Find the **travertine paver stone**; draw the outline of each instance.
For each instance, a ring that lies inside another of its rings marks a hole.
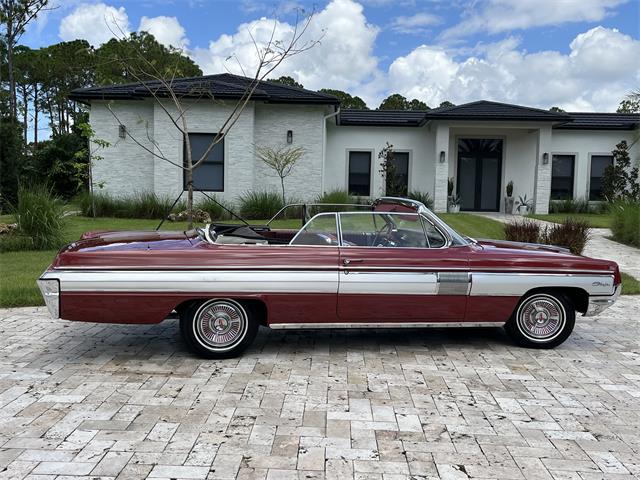
[[[178,334],[176,320],[169,319],[159,325],[137,326],[74,323],[49,319],[44,308],[0,309],[0,479],[141,478],[230,479],[450,479],[487,478],[540,480],[567,479],[640,478],[640,297],[624,297],[598,318],[578,318],[573,336],[556,350],[527,350],[514,346],[501,329],[334,331],[299,332],[261,330],[254,345],[241,358],[222,361],[201,360],[188,353]]]

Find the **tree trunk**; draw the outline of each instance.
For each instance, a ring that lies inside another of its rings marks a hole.
[[[190,231],[193,227],[193,171],[191,163],[192,163],[190,157],[188,161],[188,166],[186,170],[185,170],[188,195],[187,196],[187,214],[188,228]]]
[[[26,150],[28,143],[28,95],[26,85],[21,85],[21,92],[23,99],[24,106],[23,117],[23,126],[24,144],[24,148],[26,152]]]
[[[283,207],[286,203],[285,194],[284,177],[281,177],[281,185],[282,193]]]
[[[37,148],[38,140],[38,86],[37,81],[34,85],[34,94],[33,98],[34,108],[34,147]]]
[[[17,118],[17,108],[16,89],[14,73],[13,58],[13,53],[14,41],[12,28],[13,18],[7,18],[7,25],[6,42],[7,46],[7,60],[8,76],[10,92],[9,98],[10,102],[10,110],[14,118]]]

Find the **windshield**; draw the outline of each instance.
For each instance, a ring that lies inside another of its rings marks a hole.
[[[438,227],[446,232],[450,237],[452,246],[461,246],[471,244],[470,240],[456,232],[456,231],[444,222],[432,212],[422,205],[419,209],[419,213],[421,213],[427,220],[432,222]]]

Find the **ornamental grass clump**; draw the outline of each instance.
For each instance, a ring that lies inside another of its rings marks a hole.
[[[555,224],[546,228],[541,232],[540,243],[559,246],[567,248],[574,254],[581,255],[589,238],[590,228],[588,222],[567,218],[562,224]]]
[[[427,208],[432,209],[433,207],[433,200],[428,192],[423,192],[415,190],[407,193],[407,198],[418,201],[424,204]]]
[[[228,210],[233,211],[233,206],[226,203],[212,195],[212,199],[204,198],[197,203],[196,207],[199,209],[208,213],[212,221],[221,220],[228,220],[232,218],[232,216]],[[226,207],[227,211],[222,207]]]
[[[59,248],[64,242],[64,221],[62,205],[58,198],[54,196],[50,188],[43,185],[29,187],[20,187],[18,193],[18,199],[14,214],[17,224],[17,236],[27,240],[18,241],[14,238],[16,249],[30,249],[42,250]]]
[[[531,220],[524,220],[520,221],[516,221],[505,224],[504,229],[505,239],[511,241],[529,243],[538,243],[540,238],[540,226],[538,222]]]
[[[640,203],[628,201],[615,203],[611,210],[613,218],[611,226],[612,234],[612,238],[616,241],[637,247],[640,247]]]
[[[249,191],[241,195],[239,199],[240,215],[246,219],[269,219],[275,215],[284,205],[281,197],[277,192],[263,191]]]
[[[160,219],[164,217],[168,214],[173,202],[173,200],[166,196],[160,196],[153,192],[143,191],[134,193],[130,196],[124,197],[116,197],[102,193],[95,193],[92,201],[90,194],[86,193],[79,197],[79,203],[82,214],[86,216],[123,218],[152,219]],[[177,211],[184,210],[184,201],[174,207],[172,211]]]

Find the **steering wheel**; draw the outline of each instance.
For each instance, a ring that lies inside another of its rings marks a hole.
[[[377,244],[379,243],[383,246],[387,246],[389,243],[389,239],[385,238],[381,238],[384,230],[385,235],[390,235],[392,230],[392,224],[386,223],[377,231],[372,243],[372,246],[381,246]],[[382,244],[382,240],[384,240],[384,244]]]

